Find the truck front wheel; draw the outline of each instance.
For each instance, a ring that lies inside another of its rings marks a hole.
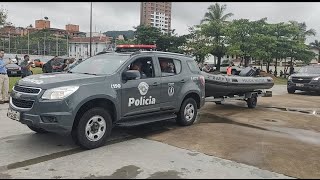
[[[72,136],[75,142],[80,146],[85,149],[93,149],[104,145],[106,141],[109,137],[111,133],[112,127],[112,119],[109,112],[106,110],[102,108],[98,107],[99,108],[94,108],[90,109],[83,114],[79,121],[77,128],[73,129]]]

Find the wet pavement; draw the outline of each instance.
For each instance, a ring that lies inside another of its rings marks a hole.
[[[180,128],[173,132],[167,132],[150,136],[149,139],[155,140],[182,148],[190,149],[210,155],[250,165],[275,172],[298,178],[320,178],[320,119],[319,115],[320,109],[320,96],[310,93],[299,92],[296,94],[287,94],[286,89],[282,89],[282,92],[277,90],[277,94],[271,98],[258,98],[258,106],[254,109],[248,109],[245,102],[239,101],[226,102],[222,105],[217,105],[213,103],[206,103],[199,116],[198,124],[185,128]]]
[[[97,149],[85,151],[79,148],[72,142],[71,137],[52,134],[35,134],[25,126],[9,119],[5,115],[7,106],[0,104],[0,119],[2,126],[0,126],[0,179],[7,178],[51,178],[55,179],[66,178],[97,179],[126,178],[144,178],[153,179],[164,178],[168,179],[195,178],[320,178],[320,156],[319,145],[320,119],[318,115],[320,100],[320,96],[299,93],[292,95],[287,94],[284,86],[274,86],[273,98],[258,98],[258,108],[248,109],[245,102],[238,101],[228,102],[222,105],[217,105],[208,102],[201,111],[196,124],[188,127],[178,127],[174,121],[161,122],[132,128],[115,128],[111,137],[106,146]]]

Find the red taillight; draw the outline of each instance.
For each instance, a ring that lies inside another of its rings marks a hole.
[[[205,80],[204,76],[200,76],[200,81],[203,87],[205,84]]]

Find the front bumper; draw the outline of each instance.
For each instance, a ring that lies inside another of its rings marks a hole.
[[[43,129],[47,131],[56,133],[63,134],[71,132],[74,119],[72,111],[68,104],[68,99],[60,101],[45,101],[40,99],[40,95],[37,96],[18,93],[16,92],[12,92],[10,99],[9,109],[16,111],[20,113],[20,122],[27,125],[32,126]],[[16,102],[21,100],[26,101],[33,101],[33,105],[29,108],[25,108],[17,107],[15,104]]]
[[[292,89],[304,91],[316,91],[320,92],[320,82],[316,81],[312,81],[309,83],[293,83],[292,81],[288,81],[287,86],[288,89]]]

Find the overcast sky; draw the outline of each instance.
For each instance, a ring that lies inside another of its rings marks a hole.
[[[77,3],[69,2],[0,2],[1,7],[8,10],[8,20],[17,26],[27,27],[30,24],[34,25],[36,19],[40,19],[47,16],[51,22],[51,27],[64,29],[66,24],[70,23],[80,25],[80,31],[89,32],[90,23],[90,2],[75,2]],[[320,25],[319,21],[320,13],[320,2],[300,2],[296,3],[292,2],[245,2],[221,2],[227,5],[227,12],[232,12],[235,19],[244,18],[255,20],[262,18],[267,17],[269,22],[277,22],[293,20],[301,22],[305,21],[309,28],[314,28],[317,32],[317,36],[308,40],[320,39]],[[104,32],[110,30],[133,30],[133,26],[139,25],[140,17],[140,2],[93,2],[93,31],[100,31]],[[180,35],[188,33],[188,27],[199,23],[203,17],[209,5],[214,3],[202,2],[172,2],[172,28]]]

